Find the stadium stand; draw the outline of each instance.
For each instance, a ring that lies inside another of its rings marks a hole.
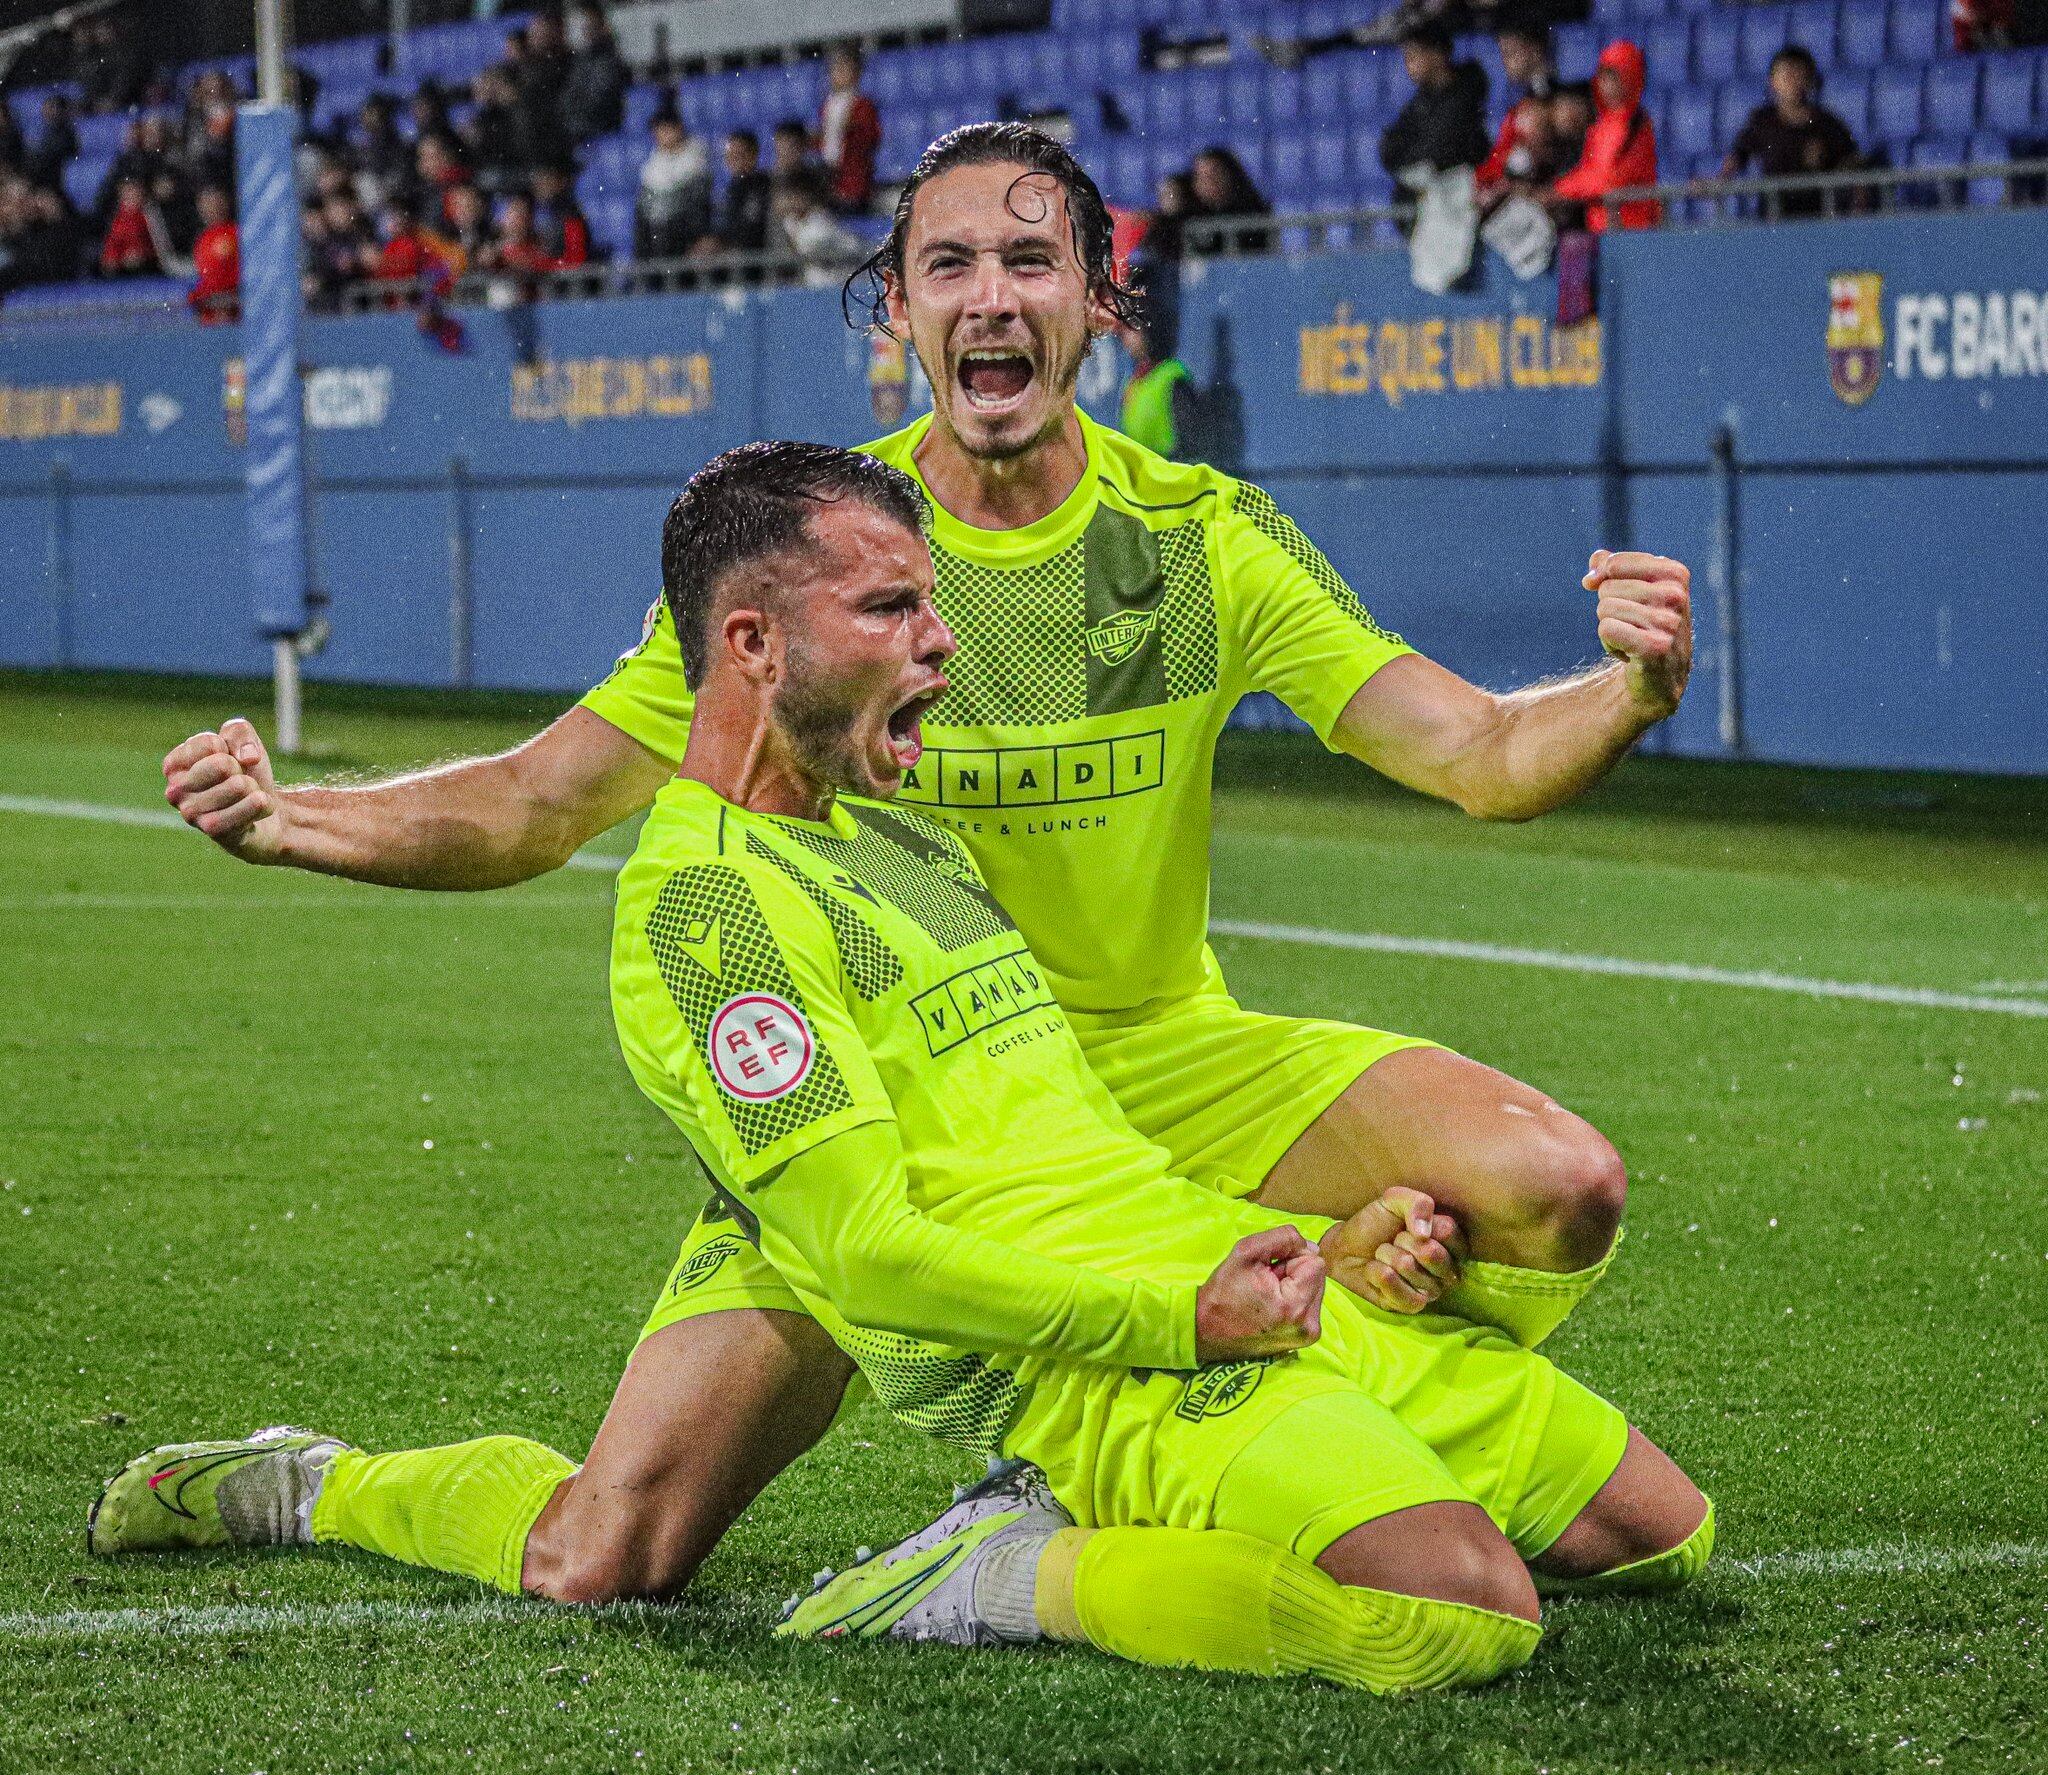
[[[883,189],[905,176],[925,143],[957,123],[988,116],[1058,118],[1116,206],[1148,210],[1162,181],[1210,143],[1230,148],[1281,214],[1384,207],[1394,194],[1377,156],[1381,134],[1410,91],[1395,48],[1341,47],[1296,67],[1269,66],[1239,11],[1205,0],[1056,0],[1051,30],[881,47],[869,57],[861,84],[882,118],[876,170]],[[1593,0],[1589,17],[1555,30],[1556,66],[1565,81],[1586,81],[1604,44],[1625,35],[1644,47],[1649,70],[1644,106],[1659,131],[1662,178],[1713,177],[1764,91],[1771,60],[1788,42],[1809,49],[1824,72],[1823,98],[1875,165],[1937,169],[2025,156],[2048,139],[2048,50],[1961,54],[1952,45],[1947,0]],[[635,82],[625,94],[622,127],[576,145],[575,192],[595,258],[632,258],[639,176],[656,114],[676,109],[716,170],[724,136],[750,129],[766,144],[775,126],[794,118],[816,133],[826,90],[819,60],[798,56]],[[415,94],[436,95],[458,139],[476,124],[476,82],[506,61],[508,37],[527,30],[531,14],[416,28],[395,48],[375,36],[304,45],[293,59],[318,88],[309,116],[314,134],[341,163],[368,101],[382,94],[399,106],[398,134],[411,145],[420,127]],[[143,116],[164,117],[181,142],[195,139],[194,100],[209,72],[246,94],[252,71],[247,57],[160,78],[145,108],[75,118],[76,149],[61,158],[57,185],[77,218],[74,265],[95,260],[113,200],[112,180]],[[1347,10],[1314,3],[1254,10],[1250,23],[1304,37],[1351,28]],[[45,140],[45,100],[77,100],[77,87],[39,85],[6,93],[28,155]],[[1457,50],[1487,71],[1493,128],[1510,98],[1492,40],[1467,36]],[[179,192],[161,269],[174,271],[191,238],[189,171]],[[64,243],[37,236],[44,256],[12,254],[8,283],[44,282]],[[1979,177],[1953,196],[1980,205],[2011,201],[2005,180]],[[27,192],[0,202],[0,243],[14,245]],[[411,198],[433,210],[440,194],[407,177]],[[367,222],[392,193],[362,191]],[[1159,55],[1160,43],[1196,46],[1184,58]]]

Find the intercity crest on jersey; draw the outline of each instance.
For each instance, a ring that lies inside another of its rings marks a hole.
[[[1874,393],[1882,374],[1885,339],[1881,303],[1883,275],[1872,272],[1833,273],[1829,280],[1829,307],[1826,342],[1830,385],[1841,401],[1859,407]]]
[[[1155,625],[1157,613],[1153,609],[1120,613],[1094,625],[1084,633],[1088,653],[1108,665],[1120,664],[1134,653]]]
[[[1175,1410],[1175,1415],[1190,1422],[1226,1415],[1243,1405],[1258,1387],[1264,1376],[1267,1364],[1259,1359],[1205,1368],[1190,1379]]]

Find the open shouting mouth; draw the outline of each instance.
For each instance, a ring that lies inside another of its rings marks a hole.
[[[978,413],[993,417],[1015,410],[1024,400],[1035,378],[1035,366],[1029,354],[1008,347],[978,347],[961,354],[956,373],[957,384],[970,407]]]
[[[907,772],[918,763],[923,751],[921,724],[923,717],[945,692],[948,683],[942,678],[934,685],[927,686],[898,705],[887,719],[888,745],[900,769]]]

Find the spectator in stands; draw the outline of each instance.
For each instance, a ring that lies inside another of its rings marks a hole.
[[[476,184],[457,185],[448,191],[446,201],[449,241],[456,250],[465,269],[488,266],[490,251],[496,238],[489,200]]]
[[[526,171],[526,140],[510,82],[501,68],[486,68],[475,83],[475,107],[461,127],[464,157],[477,175],[477,183],[493,193],[511,189]]]
[[[1188,177],[1193,202],[1185,223],[1193,245],[1206,252],[1260,253],[1272,250],[1273,230],[1269,225],[1249,219],[1270,216],[1271,207],[1232,150],[1221,146],[1212,146],[1199,152],[1190,166]]]
[[[2019,40],[2015,31],[2018,10],[2014,0],[1950,0],[1950,23],[1953,46],[1958,53],[2010,49]]]
[[[842,214],[863,214],[871,204],[875,179],[875,165],[882,134],[878,108],[859,88],[864,64],[858,50],[850,45],[839,45],[827,57],[828,92],[822,107],[818,131],[819,155],[830,176],[830,200]]]
[[[771,157],[769,171],[772,185],[778,188],[808,174],[817,164],[812,156],[809,129],[801,120],[793,117],[776,122],[771,133]]]
[[[560,268],[537,231],[534,201],[524,193],[514,193],[504,201],[497,234],[483,261],[485,268],[526,273],[540,273]]]
[[[372,93],[360,108],[356,134],[352,147],[357,169],[369,185],[366,201],[379,202],[406,182],[413,163],[413,151],[398,130],[393,102],[386,94]]]
[[[565,162],[535,167],[532,178],[532,197],[535,232],[546,250],[549,270],[569,269],[586,264],[591,258],[591,236],[588,223],[574,194],[574,166]]]
[[[1512,185],[1524,188],[1547,184],[1573,162],[1554,163],[1555,142],[1551,127],[1549,102],[1559,87],[1547,25],[1532,15],[1505,21],[1495,35],[1505,77],[1514,95],[1495,138],[1492,151],[1474,175],[1482,196]]]
[[[228,104],[220,104],[211,108],[207,115],[205,136],[198,152],[190,157],[187,169],[194,185],[216,184],[232,193],[236,189],[238,170],[235,137],[235,108]]]
[[[1149,266],[1177,265],[1184,255],[1186,224],[1196,208],[1191,177],[1187,172],[1167,174],[1160,179],[1156,191],[1155,207],[1138,251]],[[1148,277],[1143,284],[1149,291],[1155,286]]]
[[[382,255],[380,245],[351,188],[329,191],[320,205],[320,227],[315,238],[308,242],[308,276],[321,294],[330,298],[345,285],[380,274]]]
[[[1169,459],[1181,459],[1200,434],[1200,393],[1186,364],[1177,357],[1177,327],[1148,300],[1138,324],[1120,324],[1116,334],[1132,361],[1132,371],[1121,398],[1118,427],[1125,436]]]
[[[1410,26],[1400,41],[1404,65],[1415,91],[1381,136],[1380,159],[1386,171],[1397,178],[1417,165],[1437,173],[1460,167],[1479,168],[1491,151],[1483,117],[1488,85],[1484,70],[1474,61],[1454,61],[1451,35],[1441,24],[1425,20]]]
[[[1645,59],[1639,47],[1626,39],[1610,43],[1600,54],[1594,84],[1596,115],[1587,133],[1579,162],[1552,185],[1551,198],[1586,204],[1585,227],[1596,235],[1615,225],[1628,230],[1655,226],[1662,216],[1656,201],[1640,198],[1618,205],[1618,217],[1599,199],[1614,189],[1654,185],[1657,177],[1657,155],[1654,125],[1640,103],[1645,81]]]
[[[810,168],[776,187],[771,207],[779,246],[801,262],[800,278],[807,286],[822,287],[836,283],[847,269],[864,255],[864,244],[838,218],[829,201],[830,188],[823,172]]]
[[[515,32],[508,40],[508,69],[522,126],[527,165],[553,164],[571,148],[562,124],[562,97],[572,62],[558,15],[543,9],[522,32]]]
[[[74,34],[74,77],[78,82],[87,111],[97,114],[125,111],[137,103],[150,73],[137,30],[118,28],[113,20],[104,16],[83,23]]]
[[[30,150],[11,105],[0,101],[0,171],[19,173],[23,172],[29,160]]]
[[[239,97],[224,70],[208,69],[194,76],[186,94],[179,132],[183,153],[189,157],[198,153],[204,144],[209,113],[218,105],[235,106]]]
[[[203,324],[217,324],[237,318],[236,297],[239,285],[239,242],[229,194],[218,185],[202,187],[197,196],[197,210],[202,226],[191,252],[196,280],[187,300]]]
[[[1843,120],[1818,102],[1822,82],[1816,61],[1805,48],[1789,44],[1774,56],[1769,73],[1770,101],[1755,109],[1736,137],[1721,171],[1724,178],[1736,177],[1753,164],[1758,175],[1772,178],[1827,173],[1853,167],[1861,161],[1855,141]],[[1768,200],[1768,214],[1792,218],[1817,216],[1829,207],[1823,190],[1809,189],[1776,194]]]
[[[455,137],[456,129],[450,109],[449,98],[437,81],[428,77],[412,94],[407,105],[415,143],[428,136]]]
[[[641,168],[635,211],[635,256],[644,259],[672,259],[690,253],[711,229],[712,175],[708,151],[702,139],[691,133],[671,99],[658,108],[651,122],[653,148]]]
[[[727,178],[709,250],[754,253],[764,251],[768,240],[772,186],[769,175],[760,168],[760,141],[753,130],[739,129],[728,133],[722,149]]]
[[[21,284],[52,284],[72,281],[81,275],[88,234],[84,224],[61,187],[26,185],[21,209],[22,230],[14,244],[13,268]]]
[[[576,41],[560,102],[563,127],[571,144],[577,146],[620,128],[624,120],[624,100],[630,77],[610,25],[600,5],[584,0],[572,13],[571,30]]]
[[[40,133],[33,151],[23,170],[32,185],[56,186],[61,184],[63,170],[79,153],[79,141],[69,99],[62,93],[45,94],[40,109]]]
[[[383,211],[383,242],[371,273],[379,281],[416,283],[438,271],[452,271],[455,261],[453,245],[445,237],[425,226],[417,210],[403,197],[388,198]]]
[[[440,134],[428,134],[419,138],[416,146],[413,174],[409,191],[420,213],[440,225],[451,224],[453,218],[448,199],[452,191],[471,182],[469,170],[458,157],[453,138]]]
[[[1576,84],[1560,87],[1552,96],[1547,107],[1554,151],[1560,165],[1567,170],[1579,162],[1594,118],[1593,101],[1589,90]]]
[[[98,258],[99,272],[106,277],[158,276],[164,267],[159,225],[148,207],[146,189],[140,179],[129,177],[119,183]]]

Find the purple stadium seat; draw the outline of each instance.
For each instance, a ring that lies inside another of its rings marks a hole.
[[[1701,88],[1684,88],[1673,96],[1668,121],[1668,131],[1660,133],[1660,148],[1667,147],[1673,153],[1687,160],[1713,152],[1715,137],[1715,105],[1712,95]]]
[[[1379,151],[1382,126],[1375,122],[1353,126],[1350,142],[1350,156],[1353,179],[1383,174]]]
[[[1558,71],[1564,79],[1574,81],[1589,80],[1601,48],[1611,35],[1598,26],[1590,24],[1566,24],[1558,27],[1552,35]]]
[[[863,88],[880,108],[896,104],[906,99],[908,81],[907,52],[891,50],[877,52],[866,61],[863,74]]]
[[[1669,15],[1674,9],[1673,0],[1627,0],[1626,17],[1639,23],[1655,20]]]
[[[1877,71],[1873,84],[1872,120],[1875,133],[1888,140],[1917,137],[1922,131],[1924,118],[1925,68],[1918,66],[1908,67],[1889,65]]]
[[[2010,134],[2022,134],[2036,127],[2036,106],[2037,66],[2034,56],[2024,52],[1983,58],[1983,88],[1982,119],[1987,127]]]
[[[1146,152],[1141,144],[1125,140],[1112,151],[1106,163],[1105,194],[1111,202],[1126,206],[1147,206],[1153,201],[1153,189],[1149,179]]]
[[[1227,134],[1232,115],[1226,100],[1226,85],[1221,70],[1202,68],[1194,71],[1188,78],[1187,115],[1189,129],[1205,142]]]
[[[1715,101],[1714,146],[1725,153],[1760,100],[1759,95],[1747,82],[1731,84],[1721,88]]]
[[[1970,179],[1966,198],[1972,207],[2002,207],[2007,200],[2007,181],[2000,177],[1987,176]],[[1967,151],[1967,159],[1973,164],[1993,164],[2005,161],[2010,157],[2010,145],[2003,136],[1979,133],[1971,138]]]
[[[1350,170],[1346,139],[1335,131],[1319,130],[1310,138],[1308,146],[1310,183],[1319,189],[1344,185],[1349,178]]]
[[[1958,140],[1938,138],[1922,138],[1913,143],[1910,152],[1910,163],[1915,169],[1950,170],[1961,167],[1965,161],[1967,144]],[[1957,207],[1966,199],[1964,182],[1956,178],[1902,187],[1901,194],[1913,207]]]
[[[97,198],[100,185],[104,182],[111,165],[111,156],[90,158],[80,156],[67,163],[61,171],[61,184],[74,206],[82,212],[90,213]]]
[[[1757,4],[1742,8],[1739,37],[1739,70],[1748,77],[1760,79],[1766,77],[1772,59],[1785,45],[1789,34],[1790,8],[1782,5]]]
[[[1948,37],[1948,0],[1891,0],[1887,35],[1888,55],[1891,60],[1923,63],[1934,59]]]
[[[1590,17],[1605,35],[1618,35],[1623,33],[1630,15],[1629,0],[1593,0]]]
[[[1267,157],[1269,188],[1268,194],[1277,207],[1286,210],[1299,209],[1309,184],[1307,141],[1301,134],[1291,133],[1271,137]]]
[[[1640,40],[1646,56],[1648,83],[1654,86],[1673,88],[1685,85],[1691,76],[1691,34],[1689,22],[1683,19],[1663,21],[1652,25]]]
[[[1185,81],[1177,74],[1153,75],[1144,86],[1143,129],[1150,136],[1184,137],[1189,129],[1187,91]]]
[[[1831,74],[1824,82],[1822,102],[1839,116],[1859,145],[1866,145],[1871,135],[1871,76],[1866,73],[1847,71]]]
[[[107,115],[90,115],[77,118],[75,123],[80,155],[91,158],[111,157],[119,150],[128,129],[135,119],[133,114]]]
[[[1824,71],[1833,64],[1837,56],[1838,14],[1834,0],[1800,0],[1791,10],[1787,35],[1789,41],[1807,49]]]
[[[1836,57],[1842,64],[1856,68],[1875,68],[1884,61],[1887,17],[1885,0],[1846,0],[1840,15]]]
[[[1264,72],[1257,63],[1235,66],[1230,69],[1225,82],[1223,110],[1219,115],[1247,125],[1265,121],[1262,112],[1265,85]]]
[[[1341,57],[1347,112],[1354,119],[1379,115],[1404,103],[1412,90],[1396,57],[1384,57],[1373,51],[1357,51]]]
[[[1963,139],[1976,129],[1979,119],[1979,85],[1982,65],[1973,57],[1957,57],[1937,63],[1926,72],[1926,126],[1930,136]]]
[[[1739,34],[1742,18],[1734,8],[1709,11],[1695,20],[1693,28],[1693,75],[1699,81],[1717,83],[1732,79],[1737,72]]]
[[[1303,74],[1303,97],[1305,114],[1311,121],[1319,123],[1337,123],[1345,114],[1345,95],[1342,69],[1334,59],[1326,56],[1310,62]]]
[[[1013,35],[997,40],[996,73],[995,86],[1020,95],[1029,93],[1035,84],[1035,68],[1032,43],[1024,37]],[[1089,40],[1091,44],[1090,62],[1094,63],[1099,57],[1099,48],[1095,46],[1102,33],[1091,33]]]
[[[1298,128],[1305,118],[1305,81],[1300,73],[1269,69],[1264,79],[1262,95],[1262,120],[1270,130],[1290,130]]]

